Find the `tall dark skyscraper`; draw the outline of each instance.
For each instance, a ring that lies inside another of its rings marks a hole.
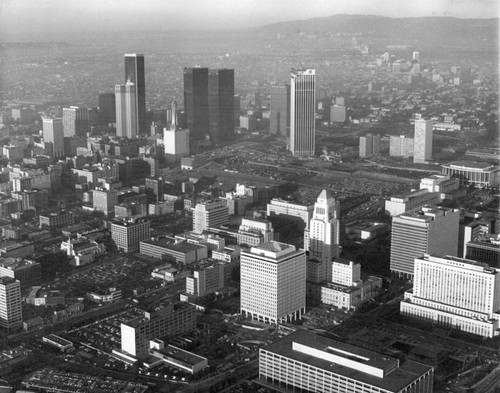
[[[187,127],[190,133],[190,138],[194,141],[199,141],[203,140],[208,132],[209,128],[208,90],[208,68],[184,68],[184,104]],[[196,149],[196,143],[192,146]]]
[[[100,124],[107,124],[116,122],[116,114],[115,97],[115,93],[103,93],[98,95],[99,103],[99,116],[98,114]]]
[[[209,113],[209,130],[211,141],[217,143],[231,140],[234,135],[234,69],[215,69],[209,71],[208,83]]]
[[[274,135],[289,136],[290,116],[290,85],[287,84],[271,85],[270,104],[270,133]]]
[[[136,106],[138,114],[139,132],[141,134],[148,133],[148,125],[146,124],[145,85],[145,76],[144,55],[140,54],[125,54],[124,61],[125,59],[125,83],[130,82],[134,84],[136,88]]]

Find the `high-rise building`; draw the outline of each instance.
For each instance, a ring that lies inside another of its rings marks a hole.
[[[150,222],[145,220],[130,219],[111,223],[111,231],[112,239],[115,243],[118,249],[127,252],[139,250],[139,243],[143,240],[150,238]]]
[[[422,119],[420,114],[417,114],[415,119],[414,138],[414,163],[424,163],[431,159],[432,155],[433,137],[432,121]]]
[[[98,95],[99,104],[98,115],[99,123],[107,125],[116,122],[116,108],[115,93],[103,93]]]
[[[347,111],[345,106],[343,105],[342,105],[335,104],[330,107],[330,123],[342,123],[346,121],[347,117]]]
[[[103,212],[105,215],[109,215],[114,212],[114,207],[118,202],[118,194],[117,190],[111,189],[113,190],[94,190],[92,194],[93,206],[94,210]]]
[[[232,139],[234,135],[234,69],[213,69],[209,70],[208,81],[209,132],[212,143],[224,142]]]
[[[440,257],[429,255],[425,255],[415,259],[415,270],[413,291],[405,293],[405,298],[400,305],[401,314],[406,315],[485,337],[492,337],[500,334],[500,270],[489,267],[488,264],[451,256]]]
[[[177,105],[175,101],[172,104],[171,114],[172,112],[171,124],[170,128],[164,128],[163,139],[164,151],[167,161],[173,161],[171,162],[180,161],[184,157],[188,156],[190,152],[189,129],[182,129],[178,128],[177,113]]]
[[[291,73],[290,106],[290,134],[289,149],[293,155],[314,155],[315,149],[315,69],[306,69],[298,70],[292,69]]]
[[[132,83],[128,83],[124,85],[116,85],[115,88],[116,116],[116,135],[119,137],[135,138],[137,136],[139,127],[138,118],[136,91],[136,86]]]
[[[193,211],[193,231],[197,233],[201,233],[209,228],[227,224],[229,219],[229,212],[226,200],[216,199],[218,200],[214,200],[197,203]]]
[[[331,280],[331,265],[332,259],[339,256],[340,230],[340,204],[331,196],[327,190],[323,190],[318,197],[314,207],[313,217],[311,218],[309,228],[306,232],[304,238],[304,249],[309,251],[309,257],[321,262],[316,266],[320,268],[317,276],[318,282],[325,282]]]
[[[259,353],[259,377],[256,382],[265,387],[280,391],[301,392],[345,392],[368,393],[374,392],[395,393],[411,392],[428,393],[433,392],[433,367],[409,360],[403,360],[321,336],[305,330],[299,330],[261,349]]]
[[[414,138],[410,138],[404,135],[399,135],[397,136],[390,136],[390,145],[389,152],[390,156],[396,156],[406,158],[414,156]]]
[[[135,99],[135,106],[137,113],[138,132],[141,134],[147,133],[146,112],[145,85],[145,71],[144,54],[125,54],[124,58],[125,70],[125,83],[134,83],[136,92]]]
[[[456,256],[458,252],[459,226],[459,211],[455,209],[427,205],[417,212],[403,214],[393,217],[392,226],[390,267],[391,271],[401,276],[412,277],[414,273],[414,260],[426,254],[449,255]]]
[[[22,313],[21,290],[21,286],[19,281],[11,277],[5,276],[0,277],[0,327],[6,330],[10,331],[18,329],[22,326]]]
[[[64,132],[62,119],[56,119],[43,117],[43,141],[51,146],[51,154],[53,158],[64,158]]]
[[[241,252],[241,303],[240,308],[242,314],[253,319],[272,324],[276,324],[300,319],[305,312],[306,296],[306,258],[304,250],[298,250],[292,245],[272,241],[253,247],[248,251]]]
[[[184,68],[184,108],[186,117],[187,127],[189,130],[191,140],[200,141],[205,139],[209,129],[208,88],[208,68]]]
[[[415,61],[419,62],[420,60],[420,52],[416,51],[414,51],[412,57],[413,61]]]
[[[85,136],[90,131],[89,114],[89,110],[86,108],[80,108],[76,106],[71,106],[68,108],[63,108],[63,115],[62,119],[64,132],[64,137]]]
[[[272,85],[270,93],[270,135],[289,136],[290,118],[290,85],[286,84],[279,84],[277,85]]]
[[[365,134],[365,136],[361,136],[359,140],[359,156],[362,157],[378,156],[380,153],[380,135]]]

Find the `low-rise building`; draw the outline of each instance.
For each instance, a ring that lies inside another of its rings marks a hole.
[[[408,360],[403,361],[389,356],[341,342],[303,330],[299,330],[259,350],[259,377],[256,382],[268,388],[277,389],[281,391],[350,392],[362,393],[375,392],[393,393],[412,392],[431,393],[433,389],[433,367]]]
[[[86,294],[86,298],[98,304],[109,303],[113,302],[122,298],[122,291],[113,287],[111,287],[104,290],[94,292],[90,292]]]
[[[166,364],[182,371],[194,374],[208,367],[208,360],[205,358],[172,345],[165,345],[163,341],[157,339],[150,341],[150,348],[149,352],[153,357],[153,365]]]
[[[41,277],[41,265],[37,262],[30,260],[22,258],[16,258],[10,257],[8,258],[0,258],[0,276],[6,276],[14,278],[20,281],[21,286],[27,286],[40,283]]]
[[[208,252],[207,247],[186,242],[177,242],[173,239],[169,238],[165,238],[156,241],[152,240],[141,240],[139,249],[141,254],[179,264],[186,265],[208,258],[207,257]]]

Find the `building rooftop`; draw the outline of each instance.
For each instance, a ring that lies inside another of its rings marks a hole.
[[[432,367],[408,360],[400,364],[398,359],[347,344],[303,330],[299,330],[263,348],[266,350],[308,365],[343,376],[393,392],[396,392],[405,387],[432,368]]]
[[[483,162],[471,161],[456,161],[443,166],[456,167],[454,168],[465,169],[465,170],[470,169],[491,170],[497,168],[495,169],[500,170],[498,166]]]
[[[1,276],[3,277],[0,277],[0,285],[8,285],[18,281],[13,278],[5,276]]]
[[[178,362],[185,364],[189,366],[193,366],[207,359],[193,353],[183,350],[177,347],[171,345],[167,345],[162,349],[158,351],[158,352],[175,360]]]
[[[25,269],[29,268],[40,264],[36,262],[22,258],[15,258],[9,257],[11,258],[0,258],[0,266],[14,271]]]

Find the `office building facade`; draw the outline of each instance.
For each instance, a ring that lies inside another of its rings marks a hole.
[[[14,331],[22,327],[22,313],[21,290],[21,286],[19,281],[11,277],[5,276],[0,277],[0,328],[9,331]]]
[[[293,155],[300,156],[310,156],[314,155],[315,149],[315,80],[316,78],[314,69],[306,69],[298,70],[292,69],[291,73],[290,102],[290,132],[289,149]]]
[[[433,125],[431,120],[425,120],[421,118],[421,115],[417,114],[416,116],[414,130],[414,163],[425,163],[432,158],[433,138]]]
[[[197,203],[193,211],[193,231],[196,233],[201,233],[209,228],[227,224],[229,220],[229,212],[226,200],[216,199],[218,200],[214,200]]]
[[[111,231],[112,239],[115,243],[118,249],[127,252],[135,251],[139,249],[139,245],[142,240],[147,240],[150,236],[150,221],[130,219],[131,220],[124,220],[120,222],[115,222],[111,224]]]
[[[234,69],[210,69],[208,76],[208,82],[209,132],[211,143],[227,142],[233,138],[235,126],[234,121]]]
[[[125,78],[125,84],[130,83],[134,84],[135,88],[135,97],[133,97],[135,102],[134,106],[137,112],[138,133],[145,134],[147,133],[146,112],[145,83],[145,70],[144,55],[135,53],[133,54],[124,54]]]
[[[392,218],[392,226],[390,268],[393,273],[409,278],[413,277],[414,271],[414,260],[427,253],[431,254],[456,256],[458,252],[459,224],[459,210],[455,209],[432,206],[425,206],[419,211],[412,213],[406,213]]]
[[[390,136],[390,141],[389,154],[390,156],[401,157],[406,158],[413,157],[414,153],[414,138],[410,138],[403,135],[397,136]]]
[[[45,144],[50,144],[51,156],[56,159],[64,157],[64,131],[62,119],[58,119],[42,117],[43,125],[43,140]]]
[[[193,330],[196,326],[196,320],[195,309],[189,305],[180,303],[176,305],[171,304],[155,312],[149,312],[145,311],[143,316],[121,324],[121,349],[122,353],[136,357],[147,356],[149,347],[149,341],[156,338],[169,338],[182,333],[187,333]]]
[[[270,134],[281,136],[289,136],[290,118],[290,85],[286,84],[279,84],[277,85],[272,85],[270,92]]]
[[[415,260],[414,286],[413,290],[405,293],[405,298],[400,305],[400,310],[403,315],[425,320],[473,334],[485,337],[493,337],[500,334],[500,270],[492,268],[487,264],[461,258],[449,256],[440,257],[427,254]]]
[[[71,106],[68,108],[63,108],[63,114],[62,121],[63,123],[64,137],[85,136],[90,131],[90,127],[89,110],[86,108],[80,108],[76,106]]]
[[[380,135],[368,134],[360,137],[359,142],[359,156],[362,157],[378,156],[380,153]]]
[[[268,388],[279,391],[315,392],[392,393],[431,393],[433,389],[433,367],[418,363],[410,360],[402,361],[396,358],[334,340],[303,330],[299,330],[259,350],[259,377],[256,382]]]
[[[241,270],[241,299],[240,310],[243,315],[262,322],[272,324],[284,323],[300,319],[305,312],[306,296],[306,258],[304,250],[298,250],[291,245],[273,241],[253,247],[248,251],[241,252],[240,262]]]
[[[119,137],[132,139],[138,135],[139,128],[136,91],[136,86],[132,83],[128,83],[124,85],[115,85],[115,92],[116,114],[116,135]]]
[[[99,107],[98,111],[98,115],[99,123],[106,125],[111,124],[116,122],[116,108],[115,93],[101,93],[98,97]]]
[[[184,68],[184,105],[187,127],[190,133],[190,138],[194,141],[201,141],[205,139],[209,131],[208,82],[208,68],[195,67],[197,68]]]

